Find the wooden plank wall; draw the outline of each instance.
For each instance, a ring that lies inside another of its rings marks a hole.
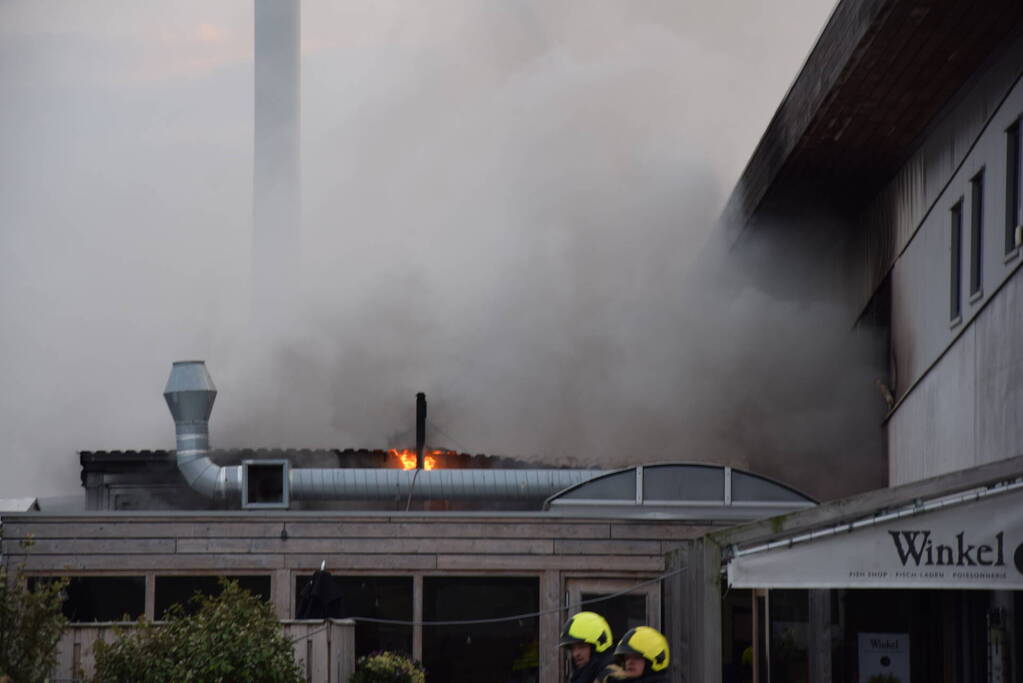
[[[93,676],[95,669],[95,664],[92,647],[97,640],[110,640],[113,636],[115,627],[131,627],[130,623],[99,623],[95,624],[70,624],[64,631],[57,645],[57,663],[50,679],[55,683],[78,681]]]
[[[331,620],[330,643],[332,653],[331,657],[332,679],[338,683],[348,683],[349,679],[355,670],[355,622],[347,621]]]
[[[34,572],[73,571],[78,572],[145,571],[175,572],[247,570],[264,572],[282,569],[312,570],[324,560],[331,570],[379,572],[401,570],[441,573],[490,570],[539,572],[547,570],[591,570],[596,556],[602,572],[662,572],[665,553],[685,539],[695,537],[708,529],[676,522],[634,522],[614,520],[511,518],[390,518],[386,517],[324,518],[302,516],[234,515],[184,517],[177,515],[162,517],[137,515],[45,516],[4,516],[3,554],[13,563],[25,562],[25,569]],[[25,549],[19,542],[30,538],[33,544]]]
[[[154,575],[189,574],[270,574],[273,602],[280,618],[293,618],[295,577],[318,569],[322,561],[336,575],[411,575],[420,587],[423,576],[454,575],[506,575],[538,577],[542,611],[561,608],[567,580],[590,577],[645,580],[665,572],[665,553],[710,530],[673,520],[639,521],[556,517],[535,513],[492,517],[438,513],[379,515],[341,513],[223,512],[219,513],[116,514],[104,513],[72,516],[12,515],[3,517],[5,562],[22,565],[29,574],[93,575],[145,575],[151,588]],[[540,618],[541,683],[554,683],[558,677],[558,653],[555,647],[563,615],[554,611]],[[417,656],[422,654],[420,638],[414,642]],[[32,538],[33,544],[25,549],[20,542]],[[147,594],[147,612],[154,602]]]
[[[329,620],[289,620],[283,622],[286,636],[292,641],[296,660],[304,673],[306,681],[310,683],[347,683],[349,676],[354,672],[355,660],[355,622],[348,620],[327,619]]]

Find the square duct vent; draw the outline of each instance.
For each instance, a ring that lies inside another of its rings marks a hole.
[[[242,509],[287,509],[289,505],[289,462],[285,460],[245,460],[242,464]]]

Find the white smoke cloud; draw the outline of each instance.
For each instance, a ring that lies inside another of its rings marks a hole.
[[[249,326],[252,98],[251,3],[54,3],[13,0],[0,7],[0,85],[11,103],[0,111],[0,306],[1,431],[5,434],[3,495],[73,492],[78,485],[77,450],[173,447],[173,431],[160,394],[172,359],[205,358],[221,392],[211,426],[215,446],[381,447],[411,424],[415,391],[427,391],[436,445],[547,461],[616,465],[672,459],[711,459],[759,468],[756,450],[734,435],[730,405],[757,411],[755,395],[736,397],[764,373],[745,339],[788,318],[845,323],[826,303],[790,304],[749,288],[735,292],[694,267],[727,193],[831,9],[828,0],[774,3],[441,2],[423,6],[399,2],[303,3],[303,262],[292,283],[299,295],[272,335]],[[816,441],[779,423],[778,450]],[[762,459],[770,473],[785,477],[777,456]],[[778,338],[779,355],[792,346]]]

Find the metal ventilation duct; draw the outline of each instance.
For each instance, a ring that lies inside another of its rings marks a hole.
[[[416,497],[430,499],[486,501],[530,499],[540,499],[604,473],[600,470],[494,469],[448,469],[420,470],[417,475],[415,470],[381,469],[290,469],[291,494],[295,499],[310,500],[385,500],[408,496],[413,490]]]
[[[430,499],[489,501],[545,498],[559,491],[605,473],[601,470],[531,469],[450,469],[428,470],[364,469],[281,468],[282,477],[288,481],[283,507],[290,500],[393,500],[396,496],[407,497],[412,493],[419,498]],[[208,421],[217,392],[203,361],[174,362],[164,395],[176,423],[178,468],[192,488],[206,497],[217,501],[245,499],[245,474],[243,466],[219,466],[209,459]]]
[[[192,488],[208,498],[219,500],[238,496],[241,490],[242,468],[238,466],[222,467],[212,462],[208,457],[209,445],[208,422],[217,393],[216,389],[203,361],[175,361],[163,394],[175,421],[176,433],[176,457],[179,470]]]

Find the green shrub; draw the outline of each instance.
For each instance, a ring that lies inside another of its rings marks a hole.
[[[425,683],[425,671],[421,665],[402,655],[394,652],[385,651],[375,653],[359,658],[356,664],[356,670],[349,679],[349,683]]]
[[[96,666],[93,682],[161,683],[165,681],[200,681],[210,683],[251,681],[255,683],[298,683],[304,680],[294,658],[293,649],[269,605],[239,587],[236,582],[222,581],[223,589],[219,596],[209,597],[197,594],[189,601],[196,611],[189,615],[177,604],[165,613],[165,624],[154,624],[140,619],[138,625],[118,632],[119,637],[108,644],[98,641],[94,646]]]
[[[8,676],[19,683],[33,683],[47,680],[56,664],[58,642],[66,621],[62,612],[63,593],[67,580],[39,581],[31,592],[19,567],[11,570],[0,564],[0,676]]]

